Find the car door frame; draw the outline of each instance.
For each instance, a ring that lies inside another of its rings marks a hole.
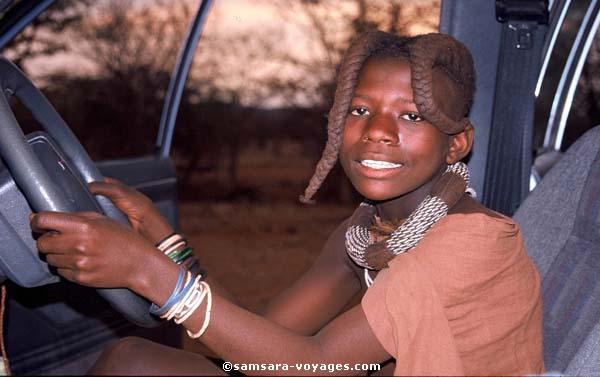
[[[177,180],[176,171],[170,155],[178,112],[186,81],[207,17],[212,6],[213,0],[201,0],[196,12],[190,21],[187,34],[181,46],[166,93],[157,134],[155,151],[151,155],[96,161],[97,166],[103,175],[115,178],[141,191],[153,200],[161,212],[173,226],[177,227]],[[0,51],[40,14],[53,4],[55,0],[25,0],[15,6],[13,18],[6,21],[7,26],[0,30]]]
[[[48,286],[33,288],[10,287],[11,294],[6,303],[6,318],[4,334],[13,373],[21,374],[80,374],[86,371],[106,342],[125,335],[137,335],[160,341],[165,344],[176,345],[180,340],[178,329],[169,324],[150,330],[138,328],[110,309],[107,304],[88,289],[67,282]],[[177,180],[175,168],[170,157],[170,153],[177,115],[186,80],[201,33],[213,0],[201,0],[196,14],[191,19],[187,35],[182,45],[173,71],[163,107],[155,151],[151,155],[100,161],[95,162],[103,175],[116,178],[138,189],[150,197],[175,228],[177,224]],[[52,4],[55,0],[23,0],[14,11],[14,20],[9,20],[6,27],[0,30],[0,50],[42,12]],[[79,301],[93,309],[94,315],[86,314],[71,306],[74,301]],[[31,337],[31,329],[42,338]],[[49,337],[41,337],[42,332]]]

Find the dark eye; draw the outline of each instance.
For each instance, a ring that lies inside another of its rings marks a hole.
[[[364,116],[369,115],[369,112],[367,108],[363,106],[352,108],[350,114],[356,116]]]
[[[406,113],[401,116],[402,119],[412,122],[419,122],[423,120],[423,118],[417,113]]]

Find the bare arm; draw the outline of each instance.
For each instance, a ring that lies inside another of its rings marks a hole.
[[[378,363],[387,360],[390,356],[382,347],[373,333],[360,306],[355,307],[335,318],[315,335],[311,336],[299,334],[279,324],[245,310],[213,293],[213,304],[210,324],[201,341],[225,360],[235,363],[285,363],[289,364],[306,363]],[[178,273],[176,267],[171,263],[156,262],[161,266],[155,266],[163,278],[158,286],[146,287],[142,284],[130,288],[160,305],[165,302],[172,290]],[[205,308],[203,304],[183,325],[192,331],[196,331],[203,325]],[[339,371],[340,374],[355,374],[357,371]],[[300,373],[294,369],[293,374]]]
[[[31,223],[34,231],[45,233],[38,240],[38,248],[63,277],[80,284],[97,287],[126,287],[159,305],[163,305],[174,289],[180,268],[162,253],[156,253],[154,246],[138,234],[122,225],[95,213],[70,214],[54,213],[40,213],[32,217]],[[389,356],[376,339],[360,307],[356,307],[334,319],[315,335],[311,336],[299,334],[281,325],[236,306],[215,292],[213,298],[211,322],[201,341],[227,361],[244,363],[373,363],[387,360]],[[197,331],[204,321],[205,307],[201,306],[183,325],[192,331]],[[328,316],[318,316],[314,326]],[[311,287],[320,290],[320,286],[316,284]]]
[[[330,236],[312,267],[290,287],[271,300],[262,314],[270,320],[303,335],[313,335],[343,310],[360,291],[361,287],[356,275],[345,261],[344,236],[347,222],[342,222]]]

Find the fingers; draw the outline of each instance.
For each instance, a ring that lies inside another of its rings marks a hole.
[[[81,284],[86,285],[82,282],[80,282],[75,271],[71,270],[72,269],[57,268],[57,273],[65,278],[70,281]]]
[[[68,213],[41,212],[36,214],[32,214],[30,222],[33,230],[42,234],[37,240],[38,249],[48,263],[56,268],[58,273],[67,279],[80,284],[105,287],[127,286],[133,280],[129,274],[138,268],[139,258],[146,255],[148,251],[153,253],[154,247],[130,229],[102,215],[92,212]]]
[[[88,188],[92,194],[97,195],[102,195],[111,198],[119,198],[124,196],[124,188],[127,187],[120,183],[106,181],[104,182],[92,182],[88,184]]]
[[[88,238],[91,234],[95,233],[93,222],[97,219],[101,219],[105,216],[92,212],[83,212],[75,214],[40,213],[31,217],[31,222],[33,231],[39,233],[43,233],[37,240],[38,249],[43,253],[65,253],[73,249],[82,249],[81,240]]]
[[[89,183],[88,186],[89,190],[94,194],[99,195],[112,196],[116,195],[118,196],[122,196],[126,193],[136,191],[129,186],[121,181],[114,178],[104,177],[103,181],[98,181]]]
[[[81,275],[81,270],[86,268],[86,258],[78,252],[74,251],[70,242],[66,240],[64,235],[59,235],[47,233],[40,237],[37,242],[38,250],[45,255],[45,261],[56,269],[56,273],[73,282],[80,283],[77,276]]]
[[[37,239],[36,243],[39,251],[44,254],[54,253],[55,254],[62,254],[67,253],[64,237],[52,232],[46,233]]]
[[[126,184],[119,180],[114,178],[108,177],[104,177],[104,182],[120,185],[126,186]]]
[[[99,213],[91,211],[84,211],[86,212],[81,212],[75,213],[79,216],[83,218],[92,220],[95,219],[99,219],[107,217]]]
[[[87,231],[89,228],[89,220],[99,219],[104,218],[104,216],[95,212],[64,213],[60,212],[40,212],[38,213],[32,213],[29,218],[32,231],[36,233],[44,233],[49,231],[53,231],[61,233],[72,232],[72,231],[79,232]]]
[[[66,279],[77,284],[86,286],[99,288],[103,287],[103,284],[94,283],[87,274],[83,274],[76,269],[64,268],[57,268],[56,271],[57,273]]]
[[[63,232],[74,231],[82,226],[82,220],[86,217],[81,213],[78,214],[74,213],[50,212],[38,212],[40,213],[35,213],[30,216],[30,224],[33,231],[38,233],[42,233],[48,231],[54,231]],[[87,216],[89,219],[89,213]]]
[[[47,254],[46,259],[47,263],[53,266],[58,269],[74,269],[77,267],[77,263],[75,262],[73,257],[69,254]]]
[[[133,188],[115,179],[109,178],[105,178],[103,182],[93,182],[88,184],[88,188],[92,194],[105,196],[112,200],[119,208],[123,210],[120,206],[128,202],[132,203],[137,202],[141,202],[139,204],[143,202],[150,201],[145,195]]]

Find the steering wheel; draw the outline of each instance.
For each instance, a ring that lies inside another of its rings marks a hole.
[[[4,58],[0,58],[0,154],[18,188],[31,208],[36,211],[49,211],[72,212],[84,209],[94,209],[121,223],[128,224],[126,217],[105,197],[95,197],[88,191],[86,183],[94,181],[101,181],[103,177],[73,133],[51,104],[18,67]],[[21,226],[9,228],[8,233],[19,236],[20,245],[27,250],[10,250],[9,253],[19,255],[16,260],[3,254],[0,258],[0,265],[4,273],[17,284],[29,287],[51,283],[60,279],[51,272],[46,263],[40,259],[30,230],[21,219]],[[129,320],[140,326],[153,328],[161,322],[149,314],[149,302],[126,288],[96,289],[100,295]],[[26,138],[11,109],[8,100],[14,94],[45,130],[32,137]],[[48,160],[56,159],[58,170],[70,171],[70,182],[58,184],[55,172],[48,168]],[[16,271],[21,272],[26,271],[29,276],[26,284],[18,279]],[[40,143],[50,144],[36,153],[35,148]],[[8,225],[4,215],[0,220],[0,225]],[[4,229],[0,234],[0,239],[8,237]]]

